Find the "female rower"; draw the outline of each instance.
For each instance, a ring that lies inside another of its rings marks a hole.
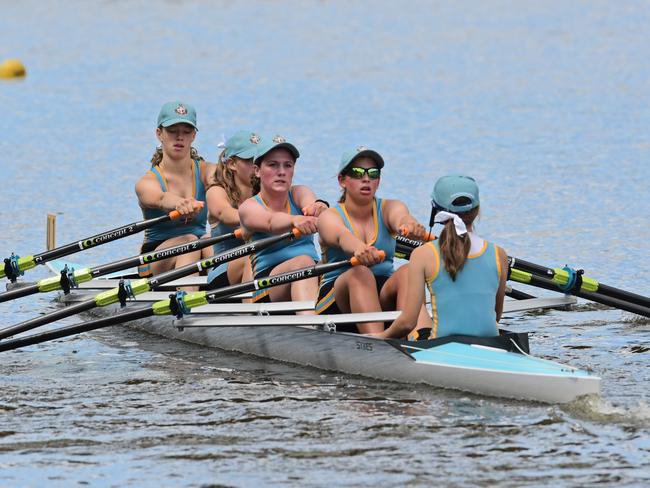
[[[170,102],[163,105],[158,116],[156,135],[160,143],[152,158],[152,168],[136,183],[135,190],[145,219],[154,218],[176,210],[182,215],[179,219],[160,224],[145,231],[141,253],[151,252],[156,249],[177,245],[196,240],[206,234],[207,210],[203,203],[208,177],[214,170],[214,165],[204,161],[192,146],[197,130],[195,109],[190,105],[180,102]],[[211,248],[206,248],[201,251],[197,251],[153,263],[149,270],[140,270],[141,274],[156,274],[195,262],[212,254]]]
[[[254,161],[253,197],[245,201],[239,208],[240,222],[246,230],[253,233],[252,240],[257,240],[273,234],[279,234],[297,228],[303,236],[288,243],[282,242],[256,253],[251,259],[254,277],[259,278],[273,275],[313,265],[318,259],[312,236],[317,230],[317,216],[328,207],[328,203],[317,199],[312,190],[305,186],[300,185],[292,186],[295,163],[300,154],[296,148],[279,135],[272,138],[262,137]],[[252,301],[313,301],[316,297],[318,284],[316,277],[298,282],[288,283],[255,293]]]
[[[407,265],[393,272],[393,260],[395,249],[395,240],[393,236],[399,233],[421,240],[425,233],[424,227],[415,220],[402,201],[376,198],[384,161],[378,152],[363,147],[344,153],[339,167],[338,181],[343,193],[337,205],[321,214],[318,222],[323,262],[333,262],[355,256],[363,266],[330,272],[321,277],[316,310],[318,314],[372,312],[400,309],[406,301],[407,279]],[[376,333],[384,330],[383,322],[359,323],[356,329],[362,333]],[[422,301],[420,306],[423,324],[427,324],[428,316]],[[381,260],[379,250],[385,252],[385,260]]]
[[[424,245],[414,250],[410,259],[408,281],[408,298],[401,314],[380,337],[403,337],[413,330],[426,284],[431,295],[433,321],[425,328],[421,328],[419,323],[410,338],[417,340],[438,338],[456,334],[487,337],[498,335],[497,323],[502,315],[508,261],[506,252],[496,245],[481,238],[473,232],[473,224],[479,213],[479,190],[474,178],[458,175],[449,175],[441,178],[436,182],[431,197],[436,222],[445,224],[438,240]]]
[[[232,232],[240,226],[238,208],[246,200],[252,196],[253,159],[257,151],[260,139],[256,133],[248,131],[239,131],[226,141],[215,170],[211,185],[207,191],[208,218],[211,228],[212,237]],[[212,269],[208,274],[209,288],[216,288],[242,282],[244,278],[249,279],[251,275],[250,268],[250,259],[243,257],[230,262],[222,264]],[[226,251],[244,243],[242,239],[230,239],[214,245],[214,254]]]

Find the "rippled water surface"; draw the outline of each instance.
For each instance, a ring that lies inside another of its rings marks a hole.
[[[646,2],[474,1],[445,2],[121,1],[1,2],[0,58],[19,57],[29,70],[25,80],[0,82],[0,254],[27,254],[44,250],[45,214],[57,213],[60,245],[141,218],[132,189],[155,147],[154,120],[163,101],[180,98],[197,106],[200,130],[196,144],[202,154],[214,161],[221,136],[242,128],[284,134],[302,150],[296,178],[332,201],[338,194],[334,172],[341,151],[360,144],[378,149],[386,158],[381,194],[402,199],[423,222],[428,218],[428,195],[435,177],[455,170],[476,176],[482,190],[481,234],[502,244],[510,254],[546,265],[585,267],[588,275],[614,286],[650,296],[648,160],[650,156],[650,50],[646,35],[650,14]],[[120,327],[0,354],[0,485],[193,486],[217,485],[374,486],[447,484],[456,486],[589,485],[644,486],[650,482],[650,321],[582,301],[574,310],[510,315],[503,322],[511,329],[530,332],[533,353],[591,370],[602,377],[602,396],[560,406],[492,399],[436,389],[367,380],[173,342]],[[50,296],[0,304],[1,320],[6,326],[54,309]],[[140,236],[87,251],[80,259],[96,265],[136,253]],[[29,272],[29,280],[47,276],[44,268]]]

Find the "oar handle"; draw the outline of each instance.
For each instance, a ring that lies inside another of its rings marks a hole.
[[[354,267],[361,264],[358,259],[359,258],[354,257],[350,257],[349,264]],[[378,251],[379,256],[381,259],[381,261],[385,260],[386,255],[385,251],[381,250]]]
[[[181,217],[181,213],[177,210],[174,210],[168,213],[168,215],[170,220],[175,220]],[[204,206],[204,202],[202,201],[197,201],[197,205],[201,210]]]

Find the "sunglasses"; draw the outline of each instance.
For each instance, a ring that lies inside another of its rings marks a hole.
[[[375,167],[371,168],[354,167],[350,167],[345,173],[352,178],[357,179],[362,179],[366,173],[370,179],[376,179],[380,178],[380,173],[381,173],[380,169]]]

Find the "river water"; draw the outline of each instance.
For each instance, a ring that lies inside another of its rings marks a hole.
[[[475,175],[482,189],[481,234],[500,243],[512,255],[553,267],[569,264],[610,285],[650,296],[647,163],[650,155],[650,46],[646,36],[650,13],[646,2],[510,1],[304,1],[34,1],[1,2],[0,58],[19,57],[29,72],[24,80],[0,82],[0,252],[26,255],[44,250],[45,214],[57,213],[59,245],[141,218],[132,189],[155,147],[154,122],[161,103],[179,98],[197,106],[200,130],[195,145],[206,158],[214,161],[221,136],[242,128],[285,135],[301,149],[296,178],[330,201],[338,197],[335,170],[341,151],[362,144],[379,150],[387,161],[380,194],[402,199],[423,222],[428,218],[428,196],[435,177],[452,171]],[[650,481],[650,321],[582,301],[571,311],[513,314],[502,321],[511,329],[530,332],[533,353],[590,370],[602,377],[602,396],[562,406],[492,399],[449,391],[367,380],[167,341],[126,328],[116,327],[0,355],[0,486],[332,486],[448,485],[453,486],[582,486],[587,485],[646,486]],[[6,326],[55,309],[50,296],[0,304],[2,321]],[[136,253],[141,237],[133,237],[86,252],[78,259],[96,265]],[[28,280],[47,276],[43,268],[29,272]],[[519,287],[544,297],[549,292]]]

